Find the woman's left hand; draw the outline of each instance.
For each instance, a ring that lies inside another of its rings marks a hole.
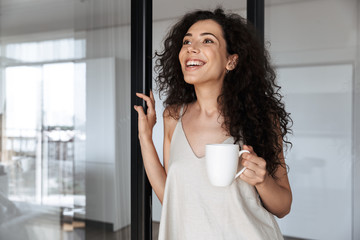
[[[240,175],[240,178],[251,185],[255,186],[261,184],[265,181],[268,176],[268,173],[266,169],[266,161],[262,158],[257,156],[252,147],[244,144],[242,150],[247,150],[251,153],[243,153],[241,157],[242,157],[242,161],[241,162],[244,167],[246,167],[245,171]]]

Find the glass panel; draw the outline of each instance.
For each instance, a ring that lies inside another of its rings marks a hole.
[[[45,41],[30,42],[10,43],[6,45],[5,54],[6,58],[13,59],[17,61],[26,62],[30,63],[33,62],[39,62],[61,60],[76,59],[80,59],[85,57],[85,39],[79,39],[75,40],[72,38],[66,38],[62,39],[57,39]]]
[[[357,148],[359,138],[358,117],[359,101],[354,99],[354,93],[358,92],[359,77],[357,52],[359,44],[359,6],[358,1],[327,1],[324,9],[324,1],[298,1],[270,0],[265,10],[265,35],[270,47],[272,57],[278,68],[279,80],[285,95],[285,103],[294,121],[294,135],[290,137],[294,145],[287,155],[287,162],[290,168],[289,175],[293,193],[293,204],[290,214],[279,221],[283,233],[289,236],[308,239],[357,239],[354,229],[359,229],[353,212],[359,213],[356,199],[359,195],[357,182],[354,177],[359,176],[358,152],[353,151]]]
[[[5,125],[4,134],[5,137],[4,142],[5,147],[2,162],[5,171],[8,177],[8,185],[4,193],[10,200],[34,203],[41,203],[41,191],[39,183],[41,180],[41,171],[38,167],[41,156],[41,152],[39,148],[41,141],[40,135],[41,121],[41,67],[11,67],[6,69],[5,74],[5,82],[6,102],[5,106],[6,112],[4,124]]]
[[[59,206],[71,208],[73,207],[74,178],[75,172],[73,172],[74,168],[74,75],[74,63],[60,63],[58,64],[47,64],[43,66],[43,122],[42,126],[43,142],[43,177],[42,181],[43,187],[43,204]]]
[[[130,239],[130,25],[130,0],[84,1],[26,0],[0,0],[0,132],[1,136],[0,153],[0,239],[30,240],[43,239]]]
[[[279,79],[285,95],[285,101],[294,121],[293,134],[291,140],[294,146],[287,156],[288,161],[290,181],[293,188],[293,202],[291,214],[279,223],[284,233],[291,236],[299,236],[309,239],[351,239],[351,230],[352,215],[350,207],[339,208],[333,206],[351,206],[352,197],[352,99],[353,65],[349,65],[302,67],[294,68],[278,68]]]

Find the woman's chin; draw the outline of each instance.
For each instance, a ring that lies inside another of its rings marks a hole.
[[[190,77],[185,77],[184,80],[186,83],[194,85],[195,84],[199,82],[200,80],[201,79]]]

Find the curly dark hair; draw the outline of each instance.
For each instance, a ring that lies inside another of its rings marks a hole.
[[[179,107],[194,102],[197,98],[195,93],[194,86],[185,82],[178,57],[183,43],[183,38],[191,26],[198,21],[210,19],[218,23],[222,28],[228,54],[238,54],[238,65],[225,76],[221,93],[217,100],[219,105],[219,110],[224,118],[223,126],[236,141],[242,140],[246,144],[252,146],[257,154],[266,160],[268,173],[275,178],[275,170],[282,164],[278,156],[282,150],[282,141],[287,146],[292,143],[287,140],[286,134],[291,132],[292,121],[289,114],[285,110],[284,104],[281,100],[280,88],[275,81],[276,77],[275,71],[270,64],[270,57],[267,50],[259,39],[255,29],[247,20],[236,14],[231,13],[225,14],[223,9],[218,8],[212,12],[200,10],[188,13],[177,23],[173,26],[165,38],[163,51],[154,53],[157,58],[155,68],[158,73],[156,80],[157,86],[160,96],[165,95],[164,107],[170,107],[169,115],[175,119],[179,119]]]

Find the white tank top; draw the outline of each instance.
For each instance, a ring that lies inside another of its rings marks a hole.
[[[194,153],[189,144],[184,132],[180,118],[175,128],[171,142],[169,163],[163,202],[159,233],[159,240],[270,240],[278,240],[283,239],[283,237],[273,215],[264,208],[254,187],[238,178],[229,187],[218,187],[212,186],[208,179],[206,171],[205,158],[198,158]],[[235,138],[231,137],[224,141],[224,143],[233,143]]]

